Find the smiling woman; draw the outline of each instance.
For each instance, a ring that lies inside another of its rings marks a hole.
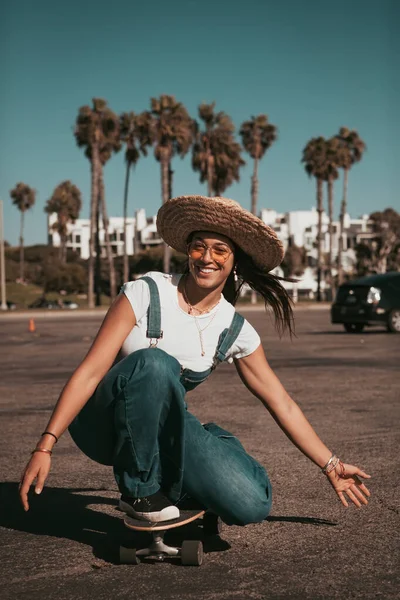
[[[292,313],[289,299],[278,278],[268,273],[283,259],[283,248],[275,232],[231,199],[187,196],[167,201],[158,213],[157,228],[167,244],[188,255],[188,271],[181,276],[152,272],[138,280],[126,283],[108,313],[90,350],[63,390],[50,420],[33,453],[24,473],[20,492],[23,505],[28,510],[28,489],[37,477],[35,492],[40,493],[49,472],[52,448],[67,426],[76,443],[92,460],[112,466],[121,497],[120,509],[136,518],[155,522],[178,518],[181,502],[187,497],[218,515],[227,523],[240,525],[262,521],[271,510],[272,488],[265,468],[247,453],[237,437],[213,423],[201,424],[187,409],[184,395],[206,379],[222,361],[233,362],[244,384],[262,402],[291,441],[324,472],[344,506],[351,500],[357,507],[367,503],[369,492],[359,477],[370,477],[357,467],[343,462],[323,444],[296,403],[292,400],[267,363],[257,332],[234,308],[242,284],[247,283],[264,297],[267,305],[273,308],[278,324],[291,330]]]

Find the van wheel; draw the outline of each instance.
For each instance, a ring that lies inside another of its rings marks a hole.
[[[398,309],[393,309],[389,314],[388,320],[387,323],[387,327],[388,331],[395,333],[400,333],[400,310]]]
[[[360,323],[345,323],[344,325],[344,329],[349,333],[358,333],[362,332],[364,328],[364,324]]]

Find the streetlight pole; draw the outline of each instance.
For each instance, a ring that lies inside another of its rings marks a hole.
[[[4,246],[4,238],[3,215],[3,202],[4,201],[0,200],[0,269],[1,273],[0,276],[1,298],[1,303],[0,310],[7,310],[6,295],[6,280],[5,269]]]

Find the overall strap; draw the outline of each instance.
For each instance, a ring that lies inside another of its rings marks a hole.
[[[159,339],[163,337],[163,332],[161,329],[161,310],[159,292],[157,285],[152,278],[145,276],[139,279],[145,280],[149,287],[150,301],[147,316],[147,326],[146,337],[151,339],[150,346],[152,347],[156,346]]]
[[[213,368],[214,370],[219,363],[224,361],[229,350],[236,340],[242,328],[244,321],[244,317],[238,313],[235,312],[234,316],[230,325],[229,329],[225,329],[220,335],[216,351],[213,362]]]

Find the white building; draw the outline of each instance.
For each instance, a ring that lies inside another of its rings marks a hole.
[[[157,232],[156,227],[156,216],[146,218],[145,209],[141,209],[136,212],[136,216],[127,218],[127,254],[132,255],[138,251],[159,245],[162,241]],[[67,243],[67,248],[74,250],[79,253],[82,259],[88,259],[89,255],[90,219],[77,219],[74,224],[68,224]],[[122,217],[110,217],[108,230],[114,257],[123,255],[124,239],[124,221]],[[56,247],[60,246],[60,236],[53,228],[58,216],[54,213],[48,216],[48,243]],[[101,221],[99,235],[102,256],[106,257],[105,240],[105,231]]]
[[[317,247],[316,243],[318,224],[318,211],[313,207],[311,210],[293,211],[282,213],[269,209],[262,209],[260,215],[262,220],[276,231],[286,250],[289,246],[294,245],[305,248],[307,256],[307,266],[297,285],[299,291],[307,291],[311,296],[316,293],[317,284],[315,273],[315,267],[317,263]],[[360,242],[372,237],[371,226],[368,215],[364,215],[358,219],[353,219],[346,213],[344,224],[342,264],[345,272],[352,274],[356,261],[355,247]],[[329,231],[329,219],[325,212],[322,215],[322,254],[329,253],[330,240]],[[338,255],[340,223],[336,221],[332,224],[334,233],[332,247],[332,256],[334,265]],[[278,267],[274,272],[282,277],[283,271]],[[291,289],[294,284],[284,283],[286,288]],[[321,281],[321,290],[325,289],[325,281]],[[336,274],[335,267],[332,274]]]
[[[284,213],[279,213],[270,209],[262,209],[260,216],[262,220],[276,231],[286,250],[288,246],[293,245],[306,248],[310,266],[314,266],[317,256],[316,242],[318,225],[318,212],[314,207],[310,211],[292,211]],[[353,219],[346,213],[344,225],[343,240],[344,256],[347,260],[348,271],[352,267],[355,256],[354,247],[364,239],[371,238],[372,234],[368,215],[364,215],[358,219]],[[324,211],[322,215],[322,253],[329,252],[330,241],[328,217]],[[332,251],[333,260],[337,259],[339,244],[340,223],[334,220],[333,225],[334,234],[333,238]]]

